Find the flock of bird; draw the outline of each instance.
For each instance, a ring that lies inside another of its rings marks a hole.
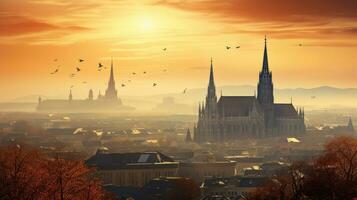
[[[77,75],[75,74],[78,73],[82,71],[82,70],[79,66],[74,68],[76,73],[72,73],[71,72],[70,77],[73,78]],[[105,67],[101,62],[99,62],[97,68],[98,71],[102,71],[103,69],[107,69],[106,65]],[[59,64],[54,71],[49,74],[51,74],[53,75],[59,72],[60,66]],[[225,46],[226,51],[227,50],[231,50],[232,48],[232,46]],[[239,45],[237,46],[233,46],[233,48],[238,49],[240,49],[241,46]],[[158,85],[155,81],[152,85],[152,87],[154,87],[158,86]],[[78,62],[81,63],[85,61],[84,59],[78,59]],[[125,87],[128,85],[122,82],[121,87]],[[130,74],[134,76],[137,75],[137,72],[133,72]],[[187,90],[187,88],[185,88],[182,93],[185,94],[186,94]],[[167,48],[162,48],[162,51],[167,51]],[[167,69],[163,69],[162,72],[167,72]],[[147,74],[147,71],[143,71],[142,74]],[[55,60],[54,58],[54,62],[56,62],[58,61],[57,57]],[[85,84],[88,82],[84,81],[81,83]],[[128,79],[129,84],[131,80],[132,79]],[[301,42],[298,46],[302,46]],[[75,85],[71,85],[71,88],[75,87],[73,86]],[[311,97],[313,99],[317,97]]]
[[[82,70],[80,66],[76,67],[75,68],[75,72],[70,74],[70,78],[72,78],[76,77],[76,73],[80,73]],[[97,68],[98,71],[102,71],[103,69],[107,69],[106,65],[105,67],[101,62],[99,62]],[[57,65],[56,69],[52,72],[49,74],[53,75],[59,73],[61,65]],[[158,83],[154,82],[153,84],[152,82],[152,87],[154,87],[158,86]],[[85,61],[84,59],[78,59],[78,62],[81,63]],[[125,87],[128,85],[122,82],[121,87]],[[130,74],[134,76],[138,74],[137,72],[133,72]],[[130,79],[129,79],[126,81],[130,83],[133,81]],[[52,60],[57,63],[58,61],[57,57],[56,59]],[[163,69],[162,72],[167,72],[167,69]],[[147,71],[143,71],[142,74],[147,74]],[[87,81],[82,81],[83,84],[87,84]],[[165,51],[168,49],[166,48],[161,49],[164,51]],[[70,88],[72,89],[74,86],[75,85],[71,85]],[[185,90],[184,94],[186,92],[186,88]]]

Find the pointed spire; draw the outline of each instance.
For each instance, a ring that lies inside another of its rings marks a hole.
[[[89,100],[93,100],[93,90],[91,88],[89,91],[88,98]]]
[[[352,124],[352,119],[353,118],[349,117],[348,128],[349,130],[354,131],[353,122]]]
[[[185,141],[188,142],[192,142],[192,139],[189,127],[187,130],[186,137]]]
[[[110,78],[109,82],[114,82],[114,78],[113,65],[113,58],[111,58],[111,67]]]
[[[72,91],[70,88],[69,99],[70,100],[74,99],[73,98]]]
[[[213,66],[213,61],[211,57],[210,73],[209,82],[209,87],[214,87],[215,86],[214,81]]]
[[[202,111],[201,107],[201,103],[199,101],[199,118],[202,116],[201,109]]]
[[[265,35],[265,43],[264,52],[263,61],[262,72],[265,73],[269,73],[268,57],[267,52],[267,39]]]

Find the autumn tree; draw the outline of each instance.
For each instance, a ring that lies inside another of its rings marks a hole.
[[[298,200],[318,200],[322,199],[327,200],[348,200],[357,197],[357,138],[343,136],[334,139],[325,145],[325,153],[311,163],[302,162],[293,164],[290,168],[289,173],[284,175],[273,178],[265,187],[258,189],[247,198],[250,200],[263,200],[275,199]]]
[[[28,147],[17,145],[13,145],[11,146],[0,149],[0,199],[5,200],[46,200],[50,199],[55,200],[94,200],[107,199],[104,192],[101,187],[100,182],[94,175],[94,171],[86,167],[82,161],[70,160],[65,160],[60,158],[50,159],[36,150]]]

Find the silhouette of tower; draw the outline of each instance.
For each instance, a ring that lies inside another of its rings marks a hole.
[[[352,119],[353,118],[349,117],[349,121],[347,127],[347,128],[350,132],[354,132],[354,127],[353,126]]]
[[[73,100],[72,90],[70,90],[69,96],[68,100],[69,99],[70,101]]]
[[[216,116],[217,112],[217,102],[216,89],[214,81],[213,62],[211,57],[211,62],[209,80],[207,96],[206,97],[205,114],[207,114],[207,117],[211,118]]]
[[[88,99],[91,101],[93,100],[93,91],[91,88],[89,91]]]
[[[187,131],[185,141],[188,142],[192,142],[192,137],[191,136],[190,129],[187,129]]]
[[[272,77],[272,73],[269,69],[267,51],[267,40],[265,36],[265,43],[263,61],[262,70],[259,74],[258,91],[258,101],[264,106],[268,105],[272,105],[274,103],[273,86]]]
[[[110,76],[107,89],[105,93],[105,99],[108,100],[116,100],[118,99],[116,87],[115,89],[115,85],[114,75],[113,66],[113,60],[111,60],[111,67]]]

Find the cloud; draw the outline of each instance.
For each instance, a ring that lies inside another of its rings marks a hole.
[[[338,18],[351,19],[357,19],[357,1],[353,0],[273,0],[224,0],[226,1],[218,0],[203,0],[199,1],[178,1],[180,2],[162,1],[156,3],[158,4],[173,7],[180,9],[204,13],[211,15],[217,15],[232,20],[240,20],[265,22],[269,21],[292,22],[304,22],[319,18],[320,19],[329,19],[329,20]]]
[[[32,34],[41,33],[52,31],[65,31],[72,32],[90,30],[90,28],[74,25],[62,25],[54,24],[47,22],[33,19],[28,17],[18,16],[5,15],[1,15],[0,18],[0,36],[20,36]]]
[[[357,0],[263,0],[205,0],[183,1],[176,1],[164,0],[155,3],[157,5],[164,6],[200,14],[213,20],[236,25],[242,24],[250,26],[242,31],[261,33],[261,32],[274,34],[279,37],[296,37],[300,36],[309,37],[318,37],[322,35],[328,36],[332,34],[337,35],[346,34],[353,35],[357,35]]]

